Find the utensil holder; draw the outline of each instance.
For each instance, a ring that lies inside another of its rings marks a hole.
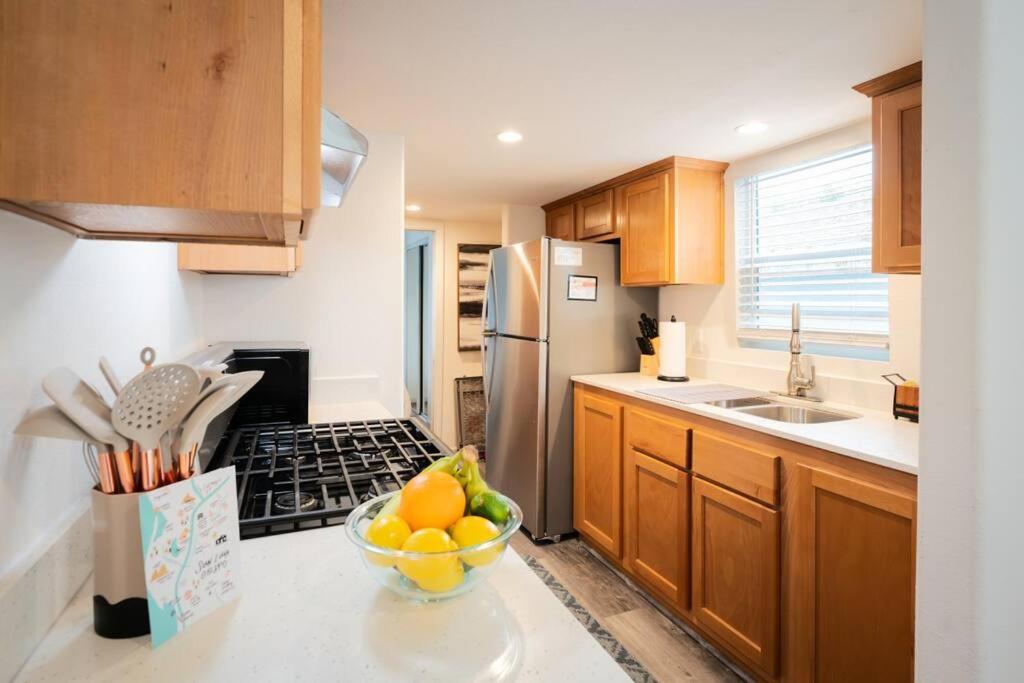
[[[640,359],[640,374],[644,376],[652,376],[657,377],[659,373],[659,362],[660,338],[656,337],[650,340],[655,351],[654,355],[645,355],[641,354]]]
[[[92,492],[92,513],[94,544],[94,591],[93,604],[95,633],[105,638],[129,638],[148,634],[150,629],[139,514],[139,497],[143,493],[121,494],[106,494],[94,488]]]

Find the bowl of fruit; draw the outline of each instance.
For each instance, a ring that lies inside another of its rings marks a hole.
[[[365,566],[382,585],[407,598],[420,601],[442,600],[466,593],[484,581],[500,562],[511,537],[522,524],[522,512],[515,502],[489,487],[480,474],[478,450],[470,446],[438,460],[407,482],[401,490],[371,499],[354,510],[346,520],[346,533],[360,549]]]

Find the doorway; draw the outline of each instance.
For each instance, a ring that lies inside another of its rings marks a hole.
[[[405,235],[405,384],[409,400],[410,414],[430,425],[432,412],[431,398],[432,384],[433,332],[434,309],[433,290],[434,235],[432,231],[418,230],[406,230]]]

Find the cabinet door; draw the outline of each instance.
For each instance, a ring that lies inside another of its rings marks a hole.
[[[613,191],[609,189],[582,199],[576,203],[576,239],[583,240],[614,234],[613,208]]]
[[[693,615],[700,626],[717,637],[751,664],[769,675],[777,674],[779,642],[779,523],[776,511],[695,477],[692,485],[693,507]]]
[[[622,551],[621,516],[622,466],[622,445],[621,438],[622,406],[617,402],[589,394],[578,388],[575,392],[574,438],[574,492],[573,507],[574,527],[614,557],[620,558]]]
[[[667,284],[671,282],[674,244],[674,223],[672,217],[671,172],[667,171],[618,187],[616,195],[617,228],[621,235],[621,284],[626,285],[646,285]]]
[[[624,493],[623,500],[625,523],[625,561],[627,569],[642,580],[656,592],[685,610],[689,607],[689,475],[683,471],[643,454],[629,447],[625,455]]]
[[[553,209],[547,212],[546,217],[546,232],[547,236],[559,239],[572,241],[574,238],[574,215],[575,217],[574,205],[571,204]]]
[[[801,625],[790,637],[797,639],[798,655],[793,657],[794,680],[886,682],[913,681],[916,504],[913,498],[854,479],[807,466],[798,466],[792,515],[792,573],[794,623]]]
[[[919,83],[873,98],[873,113],[875,147],[873,261],[873,269],[877,272],[920,272],[921,219],[922,89]]]

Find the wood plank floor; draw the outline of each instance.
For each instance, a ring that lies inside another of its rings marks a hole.
[[[510,545],[521,555],[530,555],[538,561],[573,594],[582,605],[661,683],[680,681],[738,681],[742,680],[695,640],[669,620],[615,573],[592,555],[579,539],[571,539],[555,544],[535,544],[524,534],[516,534]]]

